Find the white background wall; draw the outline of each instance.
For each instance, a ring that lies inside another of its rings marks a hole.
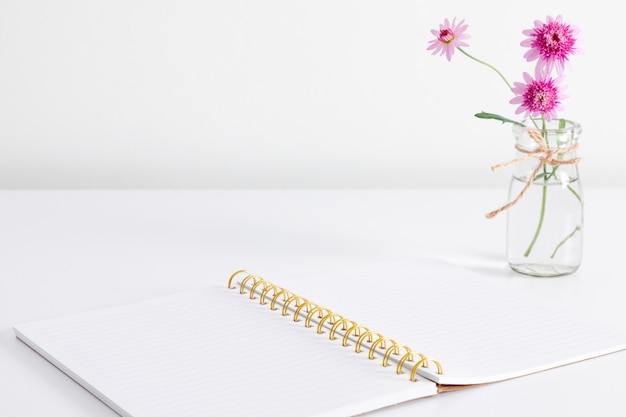
[[[488,167],[514,157],[510,126],[472,117],[481,109],[513,117],[515,106],[508,104],[511,94],[496,74],[457,53],[451,63],[426,51],[430,33],[447,16],[467,19],[471,36],[469,52],[497,66],[511,82],[521,80],[522,71],[532,72],[534,65],[523,60],[522,30],[531,27],[534,20],[561,13],[566,21],[581,28],[585,54],[575,57],[566,81],[569,86],[564,115],[583,124],[581,171],[585,186],[624,186],[626,178],[622,165],[626,151],[623,122],[624,74],[623,15],[617,11],[619,3],[600,0],[592,3],[567,0],[530,0],[515,3],[498,0],[90,0],[0,0],[0,188],[110,188],[205,187],[209,188],[318,187],[432,187],[507,186],[511,171],[492,173]]]

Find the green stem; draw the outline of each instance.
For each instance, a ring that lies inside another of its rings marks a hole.
[[[542,200],[540,212],[540,216],[537,228],[530,244],[524,254],[525,258],[529,256],[536,242],[541,231],[545,215],[546,200],[547,194],[547,183],[546,168],[544,163],[544,183],[542,191]]]
[[[511,91],[513,87],[500,71],[492,65],[473,56],[460,47],[455,48],[469,58],[481,64],[486,66],[496,72],[499,76],[505,83]],[[497,119],[503,122],[510,122],[517,123],[503,117],[489,113],[482,112],[475,115],[480,118],[490,118]],[[537,124],[531,116],[530,120],[536,128],[538,128]]]
[[[555,257],[557,252],[560,248],[562,246],[570,239],[579,231],[581,230],[581,226],[577,225],[573,231],[568,235],[560,242],[558,243],[550,257],[552,259]],[[570,192],[576,197],[578,201],[582,204],[582,198],[576,190],[570,185],[566,186]]]
[[[551,259],[554,258],[557,252],[560,248],[562,246],[565,244],[567,240],[571,239],[577,232],[581,230],[581,226],[576,226],[575,229],[558,244],[550,257]]]
[[[552,171],[548,174],[546,166],[544,163],[543,168],[543,175],[542,173],[543,181],[542,200],[538,225],[532,240],[524,255],[525,257],[529,256],[536,242],[541,231],[545,216],[547,193],[547,184],[550,178],[556,175],[556,172],[559,166],[552,166]],[[576,226],[576,228],[557,245],[550,258],[554,258],[558,250],[581,229],[580,226]],[[567,188],[578,200],[582,205],[582,198],[574,188],[569,184]],[[559,128],[565,128],[565,122],[562,118],[559,123]],[[545,131],[546,127],[545,119],[542,117],[543,130]],[[548,147],[547,138],[545,138]]]
[[[543,176],[542,197],[539,221],[534,235],[532,240],[524,254],[525,258],[529,256],[536,242],[541,231],[545,215],[547,192],[548,175],[545,163],[543,165]],[[543,130],[545,133],[546,125],[545,119],[542,114],[542,124]],[[549,146],[548,142],[546,137],[546,145]]]
[[[468,53],[463,49],[461,47],[457,47],[457,51],[458,50],[465,55],[471,59],[477,62],[490,68],[497,73],[506,84],[507,85],[509,89],[513,89],[511,85],[503,75],[500,71],[490,64],[479,59],[473,56]]]
[[[568,185],[567,187],[570,192],[576,197],[581,204],[582,204],[582,198],[571,185]]]

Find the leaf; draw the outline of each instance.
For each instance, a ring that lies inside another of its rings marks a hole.
[[[524,124],[520,122],[510,119],[504,117],[496,114],[483,112],[475,113],[475,117],[483,119],[492,119],[501,121],[503,123],[511,123],[516,124],[522,126],[524,126]]]

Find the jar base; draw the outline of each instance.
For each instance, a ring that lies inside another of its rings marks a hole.
[[[511,269],[519,273],[530,276],[539,277],[556,277],[570,274],[574,272],[578,269],[578,265],[573,266],[569,265],[547,264],[532,264],[526,263],[518,264],[508,263]]]

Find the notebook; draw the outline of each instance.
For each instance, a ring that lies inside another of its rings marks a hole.
[[[16,325],[14,330],[17,337],[123,417],[246,415],[352,416],[450,390],[513,378],[626,349],[626,333],[549,306],[509,289],[504,279],[494,279],[436,260],[422,259],[414,261],[384,262],[325,273],[270,278],[241,269],[226,277],[210,277],[205,288],[83,313]]]

